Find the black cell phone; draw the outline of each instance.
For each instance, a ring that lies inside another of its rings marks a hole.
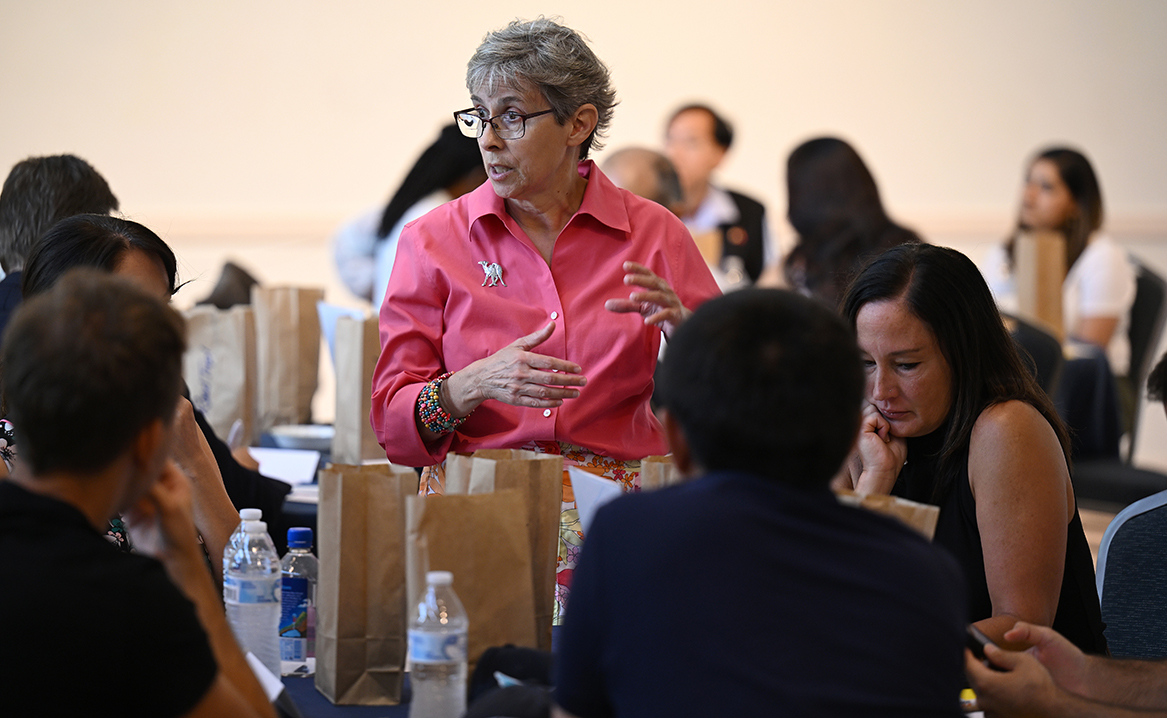
[[[967,646],[977,659],[983,661],[987,660],[984,651],[984,646],[996,644],[974,625],[970,624],[967,627]]]
[[[966,645],[978,660],[982,661],[985,665],[994,670],[1001,671],[1005,670],[994,665],[985,655],[984,648],[987,645],[997,646],[991,639],[974,625],[970,624],[967,627],[967,638]]]

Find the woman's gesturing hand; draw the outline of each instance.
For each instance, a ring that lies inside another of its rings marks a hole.
[[[442,404],[454,418],[466,416],[485,400],[492,399],[516,406],[539,408],[558,407],[566,399],[576,398],[587,380],[581,373],[581,367],[575,363],[530,351],[551,337],[556,326],[553,321],[537,331],[519,339],[490,356],[475,362],[450,376],[442,386]]]
[[[889,494],[907,458],[907,447],[904,438],[892,436],[890,424],[873,403],[869,403],[864,409],[861,420],[857,449],[862,466],[862,470],[854,489],[860,493],[879,494]]]
[[[609,311],[620,313],[641,313],[646,325],[662,325],[662,329],[667,337],[693,313],[683,305],[679,297],[666,281],[641,264],[629,261],[623,263],[623,268],[626,273],[624,279],[625,284],[644,288],[644,291],[635,291],[630,294],[628,299],[612,299],[606,301],[605,308]]]

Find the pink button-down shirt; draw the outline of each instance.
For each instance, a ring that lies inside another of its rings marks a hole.
[[[616,314],[603,308],[607,299],[627,298],[633,288],[624,284],[623,261],[639,262],[667,281],[690,310],[720,292],[684,224],[661,206],[615,187],[589,160],[580,164],[580,174],[589,179],[581,206],[556,240],[550,265],[546,263],[487,182],[474,191],[427,214],[404,228],[380,319],[382,352],[373,377],[371,423],[390,460],[404,465],[423,466],[440,462],[448,451],[517,447],[534,440],[562,440],[623,461],[667,451],[661,428],[649,406],[661,336],[659,327],[645,325],[640,314]],[[549,410],[514,406],[488,399],[457,430],[430,445],[423,443],[415,422],[415,403],[424,384],[447,371],[457,371],[546,325],[552,318],[557,322],[553,335],[532,351],[578,363],[589,381],[577,397]],[[501,280],[492,285],[486,271],[492,263],[501,267]]]

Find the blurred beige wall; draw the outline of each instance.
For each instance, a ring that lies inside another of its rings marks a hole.
[[[785,236],[783,162],[791,148],[815,134],[836,133],[854,142],[874,169],[892,215],[933,239],[977,254],[1007,231],[1014,213],[1023,165],[1034,149],[1055,141],[1084,147],[1100,174],[1112,233],[1143,242],[1167,237],[1167,3],[1159,0],[863,0],[675,2],[663,0],[566,2],[442,2],[218,0],[190,3],[137,0],[0,0],[0,170],[29,155],[72,152],[89,160],[108,178],[126,214],[154,228],[177,248],[183,278],[196,280],[177,299],[182,305],[208,293],[224,258],[237,257],[265,281],[324,285],[332,301],[355,304],[340,286],[326,250],[329,234],[343,219],[385,200],[452,110],[468,106],[464,65],[484,33],[516,17],[555,16],[589,36],[598,55],[610,65],[620,98],[608,147],[658,144],[667,112],[682,102],[703,99],[724,110],[737,126],[737,140],[721,178],[767,201],[774,230]]]
[[[1084,147],[1098,167],[1113,222],[1162,228],[1167,218],[1167,3],[1159,1],[1005,0],[957,2],[926,0],[831,0],[807,2],[724,1],[713,5],[659,0],[507,3],[263,0],[184,3],[137,0],[0,0],[0,168],[31,154],[71,151],[88,158],[108,177],[128,212],[169,232],[213,234],[272,230],[325,233],[339,220],[385,198],[451,111],[469,104],[463,82],[465,62],[486,30],[542,11],[584,32],[610,67],[621,99],[608,146],[657,143],[667,111],[690,98],[711,101],[736,121],[739,140],[723,173],[725,181],[765,197],[777,217],[782,213],[782,159],[795,144],[818,133],[837,133],[854,141],[876,171],[890,207],[905,221],[941,229],[971,223],[1003,233],[1014,210],[1023,161],[1037,146],[1060,140]]]

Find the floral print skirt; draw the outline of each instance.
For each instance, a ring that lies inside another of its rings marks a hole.
[[[548,454],[561,455],[564,461],[562,505],[560,523],[557,574],[556,578],[554,624],[560,625],[569,594],[573,574],[584,539],[580,524],[568,471],[565,467],[574,466],[592,473],[621,483],[626,492],[639,491],[641,460],[623,461],[595,454],[589,450],[565,442],[547,441],[525,443],[520,449]],[[443,494],[445,467],[443,463],[424,468],[421,477],[419,494]]]

